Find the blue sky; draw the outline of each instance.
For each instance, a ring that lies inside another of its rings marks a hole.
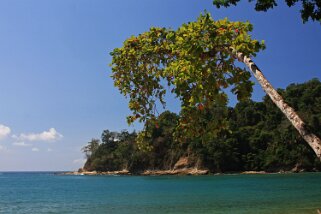
[[[194,21],[205,8],[216,20],[226,17],[234,21],[249,21],[254,25],[253,38],[266,41],[267,48],[254,59],[273,85],[278,88],[283,88],[292,83],[300,83],[315,77],[321,79],[321,25],[313,22],[302,24],[299,12],[300,7],[289,8],[280,2],[278,7],[266,13],[254,12],[254,5],[245,1],[236,7],[225,9],[216,9],[209,0],[194,1],[190,0],[139,0],[135,1],[103,0],[88,1],[82,0],[0,0],[0,171],[15,170],[75,170],[83,164],[83,155],[80,150],[92,137],[100,137],[102,130],[107,129],[115,131],[141,129],[140,124],[128,127],[125,117],[129,114],[127,102],[114,86],[110,77],[111,71],[108,65],[111,60],[109,53],[115,48],[121,46],[123,41],[132,35],[136,35],[154,26],[176,28],[185,22]],[[254,100],[260,100],[264,93],[260,87],[256,84],[253,95]],[[169,106],[170,110],[178,111],[178,103],[171,99]],[[231,97],[230,103],[235,105],[235,99]]]

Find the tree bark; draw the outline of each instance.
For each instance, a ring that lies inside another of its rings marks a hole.
[[[276,105],[284,114],[298,131],[303,138],[310,146],[321,161],[321,140],[317,136],[307,129],[305,124],[293,108],[289,106],[264,76],[256,64],[252,61],[250,57],[246,56],[242,53],[236,52],[235,57],[240,61],[246,64],[246,65],[250,70],[258,81],[264,90]]]

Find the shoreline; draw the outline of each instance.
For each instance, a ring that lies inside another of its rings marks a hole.
[[[132,173],[127,170],[113,171],[100,172],[96,171],[85,171],[81,170],[68,172],[59,173],[57,174],[64,175],[87,175],[91,176],[100,175],[129,175],[127,176],[134,175],[147,176],[168,175],[205,175],[210,174],[208,170],[204,169],[190,168],[183,168],[183,169],[163,170],[146,170],[142,172],[136,173]]]
[[[258,171],[248,171],[234,172],[216,173],[212,173],[208,170],[206,169],[188,168],[182,168],[184,169],[162,170],[146,170],[142,172],[136,173],[129,172],[128,170],[110,171],[103,172],[95,171],[81,171],[83,170],[57,173],[59,175],[77,175],[82,176],[80,175],[91,176],[111,175],[118,176],[116,175],[131,176],[165,176],[170,175],[183,176],[187,176],[210,175],[255,175],[278,174],[292,174],[308,172],[320,172],[318,171],[286,171],[282,170],[274,172]]]

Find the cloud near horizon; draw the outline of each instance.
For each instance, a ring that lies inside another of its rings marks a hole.
[[[0,140],[4,139],[6,137],[11,133],[11,129],[8,127],[2,124],[0,124]]]
[[[35,147],[30,150],[34,152],[39,152],[40,151],[39,148]]]
[[[16,146],[25,147],[32,146],[32,144],[28,144],[24,142],[14,142],[13,145]]]
[[[25,134],[23,133],[18,136],[14,135],[12,137],[16,139],[19,142],[30,141],[44,141],[51,142],[56,141],[64,137],[63,136],[63,135],[58,132],[57,132],[55,128],[51,128],[47,131],[44,131],[40,133],[31,133]]]

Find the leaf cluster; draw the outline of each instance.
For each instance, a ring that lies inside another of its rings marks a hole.
[[[300,10],[301,14],[301,17],[304,23],[308,21],[310,18],[314,21],[317,21],[321,23],[321,1],[319,0],[300,0],[300,1],[302,5],[302,9]],[[258,11],[266,11],[273,8],[273,7],[277,6],[277,4],[275,0],[256,0],[255,3],[255,10]],[[237,3],[241,0],[213,0],[213,4],[218,8],[222,6],[224,7],[228,7],[232,5],[237,5]],[[285,0],[286,4],[290,7],[294,6],[295,4],[299,2],[299,0]],[[249,0],[250,3],[254,0]]]
[[[164,28],[153,28],[137,36],[133,36],[125,41],[123,47],[114,49],[112,53],[112,76],[115,86],[119,88],[120,92],[129,98],[129,107],[133,114],[126,118],[129,124],[136,120],[143,121],[155,118],[158,112],[157,105],[161,104],[165,109],[166,104],[165,99],[166,93],[173,93],[181,102],[181,127],[196,127],[195,134],[203,133],[197,125],[203,122],[201,115],[206,115],[208,108],[226,106],[228,99],[226,92],[228,88],[235,94],[239,100],[245,100],[250,97],[252,90],[252,84],[250,80],[250,73],[240,65],[230,52],[231,48],[250,56],[255,56],[257,52],[265,48],[264,43],[251,38],[252,25],[248,22],[232,22],[227,19],[215,21],[211,18],[210,14],[206,13],[200,16],[197,21],[184,24],[176,30]],[[224,122],[209,124],[210,129],[215,130],[224,127]]]

